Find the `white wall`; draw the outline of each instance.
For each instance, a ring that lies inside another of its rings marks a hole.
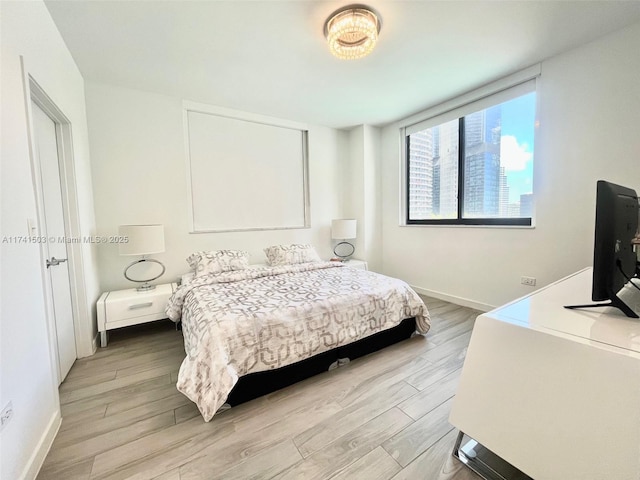
[[[399,227],[400,150],[398,125],[387,126],[383,131],[382,145],[383,219],[383,248],[384,272],[404,279],[421,291],[480,308],[496,306],[530,292],[532,288],[520,285],[520,276],[537,277],[539,287],[592,264],[596,180],[604,179],[640,190],[640,136],[638,132],[640,105],[640,57],[636,49],[640,43],[640,23],[631,27],[543,62],[539,91],[539,127],[536,140],[534,183],[536,202],[535,229],[524,229],[453,227]]]
[[[187,216],[187,193],[182,108],[182,99],[108,85],[87,83],[86,90],[88,120],[89,124],[97,227],[99,235],[112,235],[117,233],[118,225],[130,223],[161,223],[165,225],[166,252],[152,256],[166,264],[167,272],[158,282],[173,281],[189,268],[184,258],[196,250],[228,249],[244,249],[251,253],[251,263],[263,263],[265,259],[262,249],[273,244],[300,242],[313,244],[324,259],[331,256],[330,224],[332,218],[339,218],[342,214],[341,208],[339,150],[340,134],[337,130],[316,126],[309,126],[309,168],[311,215],[311,228],[305,229],[189,234]],[[117,245],[105,245],[98,248],[101,290],[131,288],[132,284],[123,277],[122,270],[133,258],[119,256]]]
[[[378,271],[382,270],[382,253],[381,208],[382,202],[380,168],[381,163],[380,150],[381,129],[368,125],[361,125],[346,132],[347,142],[343,149],[344,161],[345,165],[342,186],[344,193],[344,203],[343,210],[346,218],[353,218],[358,219],[354,258],[363,259],[369,261],[369,270]]]
[[[83,79],[43,3],[39,2],[1,2],[1,119],[2,125],[1,158],[2,237],[27,235],[27,218],[36,219],[35,202],[29,150],[25,96],[20,60],[22,54],[29,72],[65,114],[72,124],[76,167],[78,202],[83,234],[92,235],[93,214],[88,141],[84,102]],[[1,247],[1,265],[0,340],[1,344],[0,363],[0,408],[13,401],[14,417],[1,433],[0,474],[1,479],[34,478],[59,424],[59,404],[46,320],[40,253],[37,244],[3,243]],[[96,299],[98,290],[91,244],[83,247],[87,298],[80,300],[92,305]],[[80,339],[86,351],[91,350],[91,338],[96,329],[94,319],[89,316],[80,319],[85,338]]]

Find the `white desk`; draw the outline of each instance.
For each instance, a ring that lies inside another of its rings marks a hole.
[[[450,418],[453,425],[535,480],[636,480],[640,479],[640,320],[627,318],[617,309],[566,310],[563,305],[590,303],[591,273],[590,267],[510,304],[477,317]],[[635,311],[640,311],[640,292],[628,285],[620,295]]]

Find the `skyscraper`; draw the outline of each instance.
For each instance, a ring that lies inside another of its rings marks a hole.
[[[433,180],[433,131],[429,129],[412,134],[409,144],[409,183],[408,187],[409,191],[410,218],[415,219],[423,219],[430,218],[432,214]]]
[[[473,113],[464,117],[465,139],[464,205],[464,217],[494,217],[499,215],[500,197],[500,158],[501,116],[500,105],[488,109]]]
[[[526,194],[521,194],[520,197],[519,213],[520,217],[524,217],[525,218],[533,216],[533,194],[528,193]]]
[[[509,187],[508,185],[504,167],[500,167],[499,182],[499,217],[507,217],[509,200]]]
[[[454,120],[441,125],[437,129],[439,153],[439,189],[438,193],[439,213],[439,218],[454,218],[457,216],[458,200],[457,190],[458,174],[458,120]]]

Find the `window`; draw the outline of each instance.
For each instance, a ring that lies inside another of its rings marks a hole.
[[[303,124],[186,101],[182,103],[187,161],[189,223],[190,233],[309,228],[309,215],[308,160],[308,132]]]
[[[525,225],[531,225],[533,198],[532,189],[536,94],[534,80],[474,103],[406,128],[406,220],[407,224]]]

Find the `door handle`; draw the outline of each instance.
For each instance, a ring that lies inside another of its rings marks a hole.
[[[55,266],[59,265],[59,264],[67,261],[67,259],[57,259],[54,257],[53,257],[49,260],[48,258],[46,261],[46,267],[48,268],[51,266]]]

